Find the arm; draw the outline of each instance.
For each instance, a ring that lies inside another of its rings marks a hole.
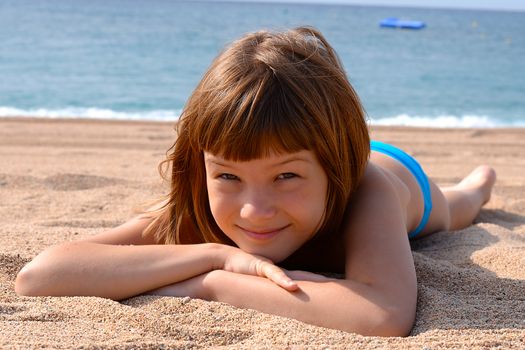
[[[225,251],[215,244],[179,245],[154,245],[151,239],[142,238],[142,232],[149,222],[147,219],[136,218],[123,225],[83,241],[66,243],[46,249],[20,271],[15,281],[15,290],[18,295],[39,296],[99,296],[117,300],[127,298],[161,286],[177,282],[222,267],[221,262]]]
[[[279,287],[269,279],[251,275],[243,275],[222,270],[216,270],[183,282],[164,287],[150,293],[157,295],[180,296],[190,296],[203,299],[224,302],[237,307],[253,309],[267,313],[295,319],[307,323],[319,326],[347,331],[364,335],[385,336],[401,336],[406,334],[411,325],[401,324],[393,317],[396,313],[395,305],[385,304],[383,292],[375,287],[352,281],[326,278],[318,275],[311,280],[296,281],[299,287],[297,291],[291,292]]]
[[[31,296],[97,296],[120,300],[164,286],[183,281],[216,269],[223,269],[238,273],[244,273],[267,277],[287,290],[294,290],[298,287],[281,270],[266,259],[246,253],[237,248],[219,244],[167,245],[158,245],[150,238],[141,237],[143,230],[150,223],[148,219],[138,217],[116,228],[82,241],[66,243],[46,249],[19,272],[15,282],[15,290],[17,294]]]
[[[157,290],[153,294],[182,296],[188,295],[205,299],[226,302],[238,307],[248,308],[292,318],[316,325],[369,335],[394,336],[403,336],[409,333],[414,320],[417,297],[417,290],[414,265],[408,241],[403,209],[394,187],[381,170],[371,167],[358,191],[354,194],[344,227],[346,242],[346,275],[344,280],[329,279],[313,274],[304,278],[295,275],[293,271],[288,274],[296,279],[300,290],[292,293],[279,288],[266,279],[217,270],[192,279]]]

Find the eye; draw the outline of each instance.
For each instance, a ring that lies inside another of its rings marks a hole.
[[[293,173],[291,173],[287,172],[289,173],[284,173],[280,174],[277,178],[279,180],[291,179],[297,177],[297,175]]]
[[[236,176],[232,174],[227,173],[223,173],[219,175],[218,178],[225,180],[238,180],[240,179]]]

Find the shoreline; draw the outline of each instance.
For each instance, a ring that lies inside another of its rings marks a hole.
[[[418,298],[416,322],[410,336],[406,338],[366,337],[305,324],[298,321],[196,299],[139,296],[118,302],[92,297],[18,297],[13,290],[14,277],[24,264],[49,246],[90,236],[123,223],[131,217],[136,206],[159,197],[167,190],[157,171],[157,166],[174,140],[173,122],[23,118],[0,117],[0,215],[4,221],[0,228],[0,348],[123,348],[132,347],[136,349],[197,347],[252,348],[356,348],[365,349],[388,348],[474,349],[497,348],[519,349],[525,347],[525,328],[523,294],[525,284],[525,128],[428,128],[371,126],[372,138],[398,145],[418,159],[427,173],[441,185],[453,184],[478,164],[489,163],[497,169],[498,178],[492,198],[472,225],[461,231],[439,233],[411,242],[418,279]]]
[[[31,123],[37,122],[52,123],[90,123],[113,124],[123,123],[128,124],[173,124],[177,122],[175,121],[149,120],[121,119],[97,118],[71,117],[64,116],[62,117],[46,117],[24,116],[0,116],[0,124],[2,121],[19,122],[17,121]]]
[[[90,123],[113,124],[123,123],[128,124],[168,124],[172,125],[176,124],[178,120],[174,120],[136,119],[121,119],[99,118],[91,118],[71,116],[51,117],[26,116],[22,115],[13,115],[11,116],[0,116],[0,122],[4,121],[23,122],[33,123],[33,122],[56,123]],[[525,130],[525,126],[483,126],[479,127],[461,126],[448,126],[442,127],[434,126],[400,125],[396,124],[388,125],[383,125],[371,123],[369,119],[368,125],[372,129],[382,130],[391,128],[405,130],[412,130],[416,131],[420,130],[424,131],[433,130],[495,130],[502,131]]]

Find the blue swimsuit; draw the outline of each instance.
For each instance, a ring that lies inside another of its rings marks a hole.
[[[409,238],[414,238],[422,231],[428,221],[432,208],[432,204],[430,184],[426,175],[417,161],[412,157],[400,149],[391,145],[377,141],[371,141],[371,150],[382,153],[402,163],[413,175],[416,179],[421,189],[424,200],[424,212],[421,220],[418,226],[413,231],[409,233]]]

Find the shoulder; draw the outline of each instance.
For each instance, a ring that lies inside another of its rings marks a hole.
[[[342,229],[346,254],[345,271],[347,278],[360,280],[365,283],[381,279],[384,274],[383,267],[389,271],[388,265],[395,266],[401,262],[395,259],[401,257],[405,268],[413,268],[412,260],[406,227],[406,207],[396,188],[397,184],[394,178],[379,166],[369,163],[359,187],[350,200],[345,216]]]
[[[403,194],[406,190],[404,183],[395,175],[388,170],[373,163],[369,162],[357,189],[350,197],[345,215],[345,223],[346,227],[353,227],[357,224],[368,226],[371,222],[381,222],[386,220],[393,215],[385,215],[389,213],[396,213],[395,218],[404,218],[406,215],[406,200]]]
[[[398,174],[387,166],[380,165],[370,160],[366,168],[363,176],[358,187],[358,191],[364,191],[373,193],[388,190],[391,194],[399,196],[400,189],[402,191],[406,190],[406,186],[403,181],[399,178]]]
[[[389,169],[378,165],[372,162],[369,162],[357,189],[351,196],[345,215],[346,218],[351,217],[358,216],[367,220],[378,218],[377,214],[388,210],[393,210],[400,215],[397,217],[402,218],[406,224],[407,210],[407,206],[410,200],[410,193],[405,183],[393,172]]]

